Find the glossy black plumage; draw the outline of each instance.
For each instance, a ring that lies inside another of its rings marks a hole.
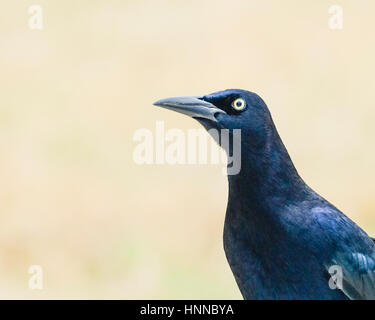
[[[335,207],[308,187],[298,174],[283,143],[279,136],[267,106],[259,96],[251,92],[237,89],[218,92],[190,100],[173,98],[157,101],[157,105],[190,115],[197,120],[207,129],[241,129],[241,171],[235,175],[228,175],[229,187],[229,194],[224,229],[224,247],[227,258],[243,297],[249,299],[375,299],[375,248],[373,240],[361,229]],[[329,287],[330,274],[328,270],[333,265],[339,266],[343,272],[343,287],[335,289]],[[246,101],[246,109],[239,111],[234,109],[232,104],[238,97]]]

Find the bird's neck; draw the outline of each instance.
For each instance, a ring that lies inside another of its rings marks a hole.
[[[245,201],[247,205],[253,206],[259,211],[272,212],[276,206],[281,206],[286,204],[291,201],[302,200],[306,195],[308,188],[297,172],[287,151],[274,126],[269,132],[265,142],[260,146],[252,146],[245,134],[241,139],[241,171],[235,175],[228,175],[229,185],[229,201]]]
[[[296,205],[296,202],[304,201],[312,195],[309,188],[299,176],[275,128],[263,146],[252,149],[246,140],[246,136],[242,137],[242,164],[240,173],[236,175],[228,175],[229,185],[229,197],[224,229],[224,245],[228,260],[232,267],[237,265],[232,272],[236,273],[237,268],[246,268],[243,261],[237,261],[236,252],[245,252],[250,260],[252,253],[260,257],[268,252],[287,249],[288,244],[283,229],[283,221],[289,213],[284,216],[286,207]]]

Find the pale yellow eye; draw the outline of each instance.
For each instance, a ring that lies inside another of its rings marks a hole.
[[[246,103],[245,102],[242,98],[239,98],[237,99],[232,102],[232,106],[235,110],[240,111],[244,109],[246,107]]]

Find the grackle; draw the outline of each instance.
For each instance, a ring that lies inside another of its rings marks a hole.
[[[154,105],[176,111],[193,117],[207,129],[228,130],[240,129],[241,170],[238,174],[228,175],[229,190],[223,237],[226,256],[237,283],[244,299],[375,299],[375,242],[358,226],[334,206],[311,189],[300,177],[278,133],[266,104],[257,94],[245,90],[231,89],[202,96],[169,98],[156,101]],[[231,153],[230,146],[225,152]]]

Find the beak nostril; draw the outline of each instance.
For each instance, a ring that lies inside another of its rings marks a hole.
[[[156,101],[154,105],[158,106],[181,113],[189,116],[195,118],[202,118],[217,122],[215,114],[220,113],[226,113],[207,101],[203,100],[201,96],[183,96],[181,97],[175,97],[163,99]]]

